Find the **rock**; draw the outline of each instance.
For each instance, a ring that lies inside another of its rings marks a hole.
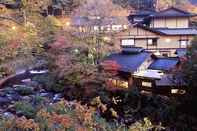
[[[15,103],[13,104],[8,106],[6,110],[9,112],[14,113],[15,113]]]
[[[60,101],[61,99],[62,97],[63,99],[63,94],[61,93],[57,94],[55,94],[53,98],[53,101]]]
[[[14,94],[6,94],[6,96],[9,100],[16,101],[20,101],[22,99],[21,96],[16,93]]]
[[[46,93],[46,90],[44,89],[42,89],[38,92],[42,93]]]
[[[21,98],[23,99],[22,100],[26,102],[29,102],[33,99],[29,96],[25,96]]]
[[[25,85],[18,85],[16,86],[15,84],[15,91],[21,95],[24,96],[30,95],[34,93],[33,88],[34,87],[30,87]]]
[[[30,77],[29,79],[25,79],[21,80],[21,82],[26,83],[30,83],[31,81]]]
[[[48,70],[33,70],[29,71],[31,74],[45,74],[49,72]]]
[[[4,112],[2,116],[7,119],[14,118],[15,117],[14,114],[13,114],[9,112],[5,112],[5,114]]]
[[[3,109],[0,109],[0,114],[1,114],[5,111]]]
[[[48,97],[52,95],[49,93],[40,93],[40,96],[43,97]]]
[[[9,87],[5,88],[4,88],[2,92],[4,92],[6,94],[15,94],[15,92],[13,88]]]
[[[9,104],[11,102],[8,98],[4,97],[0,97],[0,106]]]
[[[5,97],[6,95],[6,93],[4,92],[0,92],[0,97]]]

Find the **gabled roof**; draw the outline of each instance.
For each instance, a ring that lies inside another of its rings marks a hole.
[[[184,11],[180,9],[174,7],[170,7],[172,8],[169,8],[159,12],[156,12],[150,15],[150,17],[155,17],[153,18],[158,17],[188,17],[195,16],[195,14],[192,14],[186,11]]]
[[[156,60],[147,68],[155,70],[169,71],[174,68],[175,68],[178,63],[179,63],[179,59],[175,57],[172,58],[168,57],[166,58],[156,58]]]
[[[130,54],[121,52],[119,53],[114,53],[105,58],[104,61],[106,60],[115,61],[119,66],[120,64],[120,68],[119,71],[127,72],[132,73],[133,73],[143,64],[145,60],[152,56],[152,53],[144,51],[143,51],[139,53]]]
[[[129,16],[148,16],[152,14],[157,13],[153,10],[141,10],[136,12],[134,13],[136,14],[132,14]]]
[[[197,35],[197,29],[195,28],[153,28],[150,30],[152,30],[161,34],[166,35]]]

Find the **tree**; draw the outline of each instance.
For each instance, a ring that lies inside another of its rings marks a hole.
[[[190,4],[188,0],[157,0],[156,5],[156,9],[159,10],[166,9],[166,8],[174,6],[175,7],[182,7],[182,8],[186,5]]]
[[[195,38],[192,42],[192,44],[188,51],[187,55],[188,61],[186,61],[186,62],[183,69],[184,69],[184,72],[186,76],[187,80],[190,85],[192,90],[195,90],[190,92],[193,93],[197,94],[195,93],[197,93],[196,87],[195,89],[196,85],[197,79],[197,38]]]
[[[87,43],[89,43],[89,46],[92,53],[89,55],[93,55],[95,59],[95,63],[99,63],[98,62],[105,54],[101,51],[105,50],[107,54],[107,51],[102,47],[107,46],[106,42],[107,43],[109,48],[109,43],[113,43],[112,42],[110,37],[117,32],[110,31],[112,32],[108,32],[104,31],[103,27],[115,25],[128,25],[128,23],[129,23],[127,19],[128,11],[127,9],[123,9],[121,6],[114,4],[112,0],[99,0],[101,1],[93,0],[87,0],[87,1],[77,8],[73,13],[74,17],[79,18],[83,17],[88,19],[87,20],[85,27],[86,28],[85,35],[82,34],[82,38],[81,39],[85,41]],[[96,26],[97,30],[98,31],[93,31]]]
[[[127,10],[122,8],[121,6],[114,4],[112,0],[99,0],[101,1],[93,0],[87,0],[86,2],[82,3],[82,5],[78,8],[75,10],[74,15],[77,16],[82,16],[95,17],[97,16],[101,18],[102,20],[104,17],[121,16],[125,16],[128,14],[122,13],[126,11],[127,13]]]
[[[195,106],[197,101],[197,39],[196,36],[192,42],[191,48],[190,46],[187,53],[187,61],[185,61],[183,68],[183,74],[185,74],[185,79],[187,82],[189,88],[188,89],[188,95],[190,95],[185,98],[186,100],[185,104],[186,102],[188,109],[189,109],[193,111],[193,113],[197,113],[196,111],[197,107]]]
[[[53,1],[53,5],[60,5],[60,7],[64,10],[66,15],[70,15],[72,12],[74,10],[81,5],[84,1],[85,0],[51,0]]]

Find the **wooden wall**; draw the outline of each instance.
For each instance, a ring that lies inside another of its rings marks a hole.
[[[188,28],[189,26],[189,18],[185,17],[186,18],[173,17],[175,18],[154,18],[151,22],[150,26],[153,28]]]

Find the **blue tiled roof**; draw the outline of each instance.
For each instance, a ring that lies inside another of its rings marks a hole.
[[[155,70],[159,70],[168,71],[173,68],[179,63],[179,59],[177,58],[158,58],[147,68]]]
[[[144,52],[133,54],[127,54],[120,52],[122,53],[116,53],[112,54],[104,59],[106,60],[110,60],[114,61],[121,66],[120,71],[126,72],[130,72],[132,73],[136,71],[147,58],[151,57],[152,54],[148,52]]]

